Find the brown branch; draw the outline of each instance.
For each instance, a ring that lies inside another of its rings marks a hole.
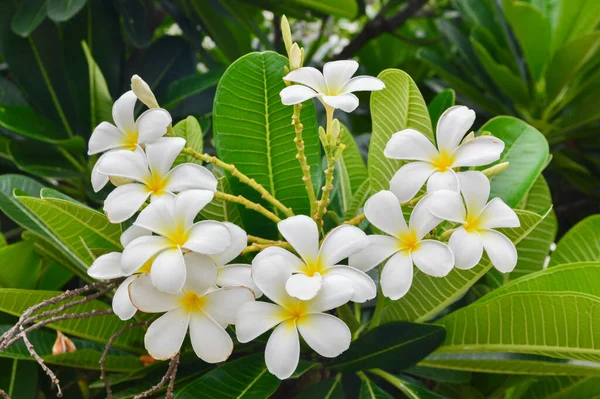
[[[176,357],[175,365],[173,369],[169,378],[169,384],[167,388],[166,395],[166,399],[174,399],[174,389],[175,379],[177,372],[179,361],[179,353]]]
[[[53,371],[46,365],[44,361],[37,353],[34,348],[32,344],[27,337],[22,325],[19,326],[20,331],[20,335],[22,338],[29,353],[46,373],[51,380],[51,383],[56,386],[58,391],[57,393],[57,397],[62,397],[62,392],[59,381]]]
[[[11,399],[10,397],[4,390],[0,389],[0,396],[1,396],[5,399]]]
[[[171,360],[167,371],[158,384],[134,397],[134,399],[138,399],[147,398],[160,389],[165,386],[167,380],[175,379],[175,374],[177,370],[177,366],[179,361],[180,353],[174,356]],[[169,382],[169,386],[172,384]]]

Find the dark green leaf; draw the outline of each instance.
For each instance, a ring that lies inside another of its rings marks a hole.
[[[358,11],[357,0],[291,0],[290,3],[294,3],[296,7],[306,7],[325,14],[328,15],[333,15],[344,18],[351,19],[355,18]]]
[[[120,13],[123,17],[124,27],[125,32],[133,44],[139,48],[145,48],[149,46],[152,40],[152,33],[148,25],[146,11],[146,7],[144,2],[139,0],[121,0],[116,3]]]
[[[445,89],[436,95],[433,99],[428,106],[428,109],[432,124],[433,128],[437,127],[438,120],[445,110],[455,105],[455,93],[453,89]]]
[[[103,121],[112,121],[112,108],[113,102],[105,79],[99,67],[95,61],[86,43],[82,41],[82,46],[87,62],[88,68],[90,95],[90,111],[91,129],[93,129]]]
[[[21,399],[35,399],[38,385],[38,367],[37,363],[5,358],[0,360],[0,367],[3,371],[0,375],[0,389],[3,389],[9,397]]]
[[[44,186],[34,179],[24,176],[13,174],[7,174],[0,177],[0,211],[11,219],[20,226],[31,230],[40,232],[36,224],[29,213],[13,196],[13,190],[18,189],[32,196],[39,196],[41,190]]]
[[[56,22],[63,22],[68,20],[80,11],[85,5],[87,0],[47,0],[47,13],[49,18]]]
[[[454,384],[469,383],[473,375],[469,372],[454,370],[445,370],[418,365],[405,370],[406,373],[430,380],[438,382],[452,383]]]
[[[344,393],[341,382],[341,374],[339,374],[334,378],[322,380],[312,385],[308,388],[298,394],[295,398],[298,399],[312,399],[316,398],[321,399],[344,399]]]
[[[224,69],[218,68],[203,74],[194,74],[173,82],[168,87],[165,95],[163,107],[169,109],[189,97],[202,93],[208,89],[214,87],[216,87],[224,72]]]
[[[46,16],[46,0],[22,0],[19,5],[17,11],[13,17],[11,23],[11,27],[13,32],[23,37],[27,37],[42,23]]]
[[[65,158],[66,150],[39,141],[23,140],[13,140],[10,144],[9,151],[14,162],[20,170],[38,176],[59,179],[64,179],[77,177],[81,177],[81,172],[71,162],[72,157]]]
[[[0,248],[0,287],[9,288],[35,289],[42,264],[40,257],[34,252],[32,243],[23,241],[11,245]]]
[[[363,374],[361,377],[362,381],[359,394],[359,399],[393,399],[393,397],[378,386],[370,379]]]

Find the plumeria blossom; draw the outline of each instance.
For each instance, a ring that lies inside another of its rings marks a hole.
[[[159,200],[151,203],[140,213],[134,225],[156,233],[157,235],[139,237],[130,242],[124,249],[121,259],[121,267],[124,274],[129,275],[135,273],[144,265],[147,269],[152,282],[158,290],[174,294],[178,293],[182,288],[186,280],[186,269],[183,254],[188,251],[204,254],[218,254],[224,251],[231,243],[231,236],[227,227],[219,222],[207,220],[194,223],[194,219],[201,209],[213,199],[213,192],[204,190],[188,190],[177,195],[173,201],[165,200]]]
[[[244,303],[238,311],[235,325],[238,340],[243,343],[249,342],[272,328],[276,327],[266,343],[265,360],[269,371],[280,379],[289,378],[298,366],[300,350],[299,333],[307,344],[320,355],[329,358],[336,357],[349,348],[352,333],[343,321],[331,315],[323,313],[349,302],[354,292],[351,281],[340,275],[329,275],[323,281],[322,288],[312,300],[304,301],[291,297],[286,291],[285,286],[290,277],[290,272],[280,265],[286,261],[281,256],[275,255],[267,258],[253,269],[253,278],[259,288],[274,304],[260,301]]]
[[[147,330],[144,341],[149,354],[156,359],[169,359],[177,354],[189,329],[192,346],[197,356],[206,362],[213,363],[225,361],[230,355],[233,349],[233,343],[225,328],[234,323],[237,312],[241,305],[254,299],[251,289],[243,287],[214,288],[217,277],[217,267],[205,257],[194,253],[186,253],[185,258],[186,277],[185,283],[181,290],[174,294],[158,291],[148,275],[140,275],[129,286],[129,293],[132,302],[139,311],[154,313],[167,312],[154,321]]]
[[[104,280],[117,278],[126,276],[121,269],[121,258],[122,254],[118,252],[113,252],[99,256],[87,270],[88,275],[99,280]],[[128,291],[128,286],[135,278],[136,274],[130,276],[122,282],[115,292],[112,303],[112,308],[115,314],[122,320],[127,320],[133,317],[136,313],[136,309],[131,302]],[[135,226],[131,226],[120,237],[121,244],[125,247],[136,238],[151,235],[151,231]],[[142,266],[136,273],[147,273],[146,267]]]
[[[413,275],[413,264],[426,274],[436,277],[446,276],[451,270],[454,264],[454,257],[448,245],[434,240],[424,238],[429,232],[439,224],[442,220],[432,215],[428,209],[429,197],[425,197],[416,205],[411,214],[408,225],[406,224],[398,198],[390,191],[383,190],[377,193],[368,199],[365,205],[365,216],[376,227],[389,235],[369,235],[369,247],[349,258],[349,264],[365,271],[388,259],[384,266],[380,280],[381,287],[384,295],[394,300],[399,299],[407,293],[412,283]]]
[[[135,121],[134,116],[134,111],[137,98],[133,91],[128,91],[119,98],[114,104],[112,110],[113,119],[116,126],[106,121],[99,124],[92,133],[88,146],[88,154],[91,155],[117,149],[122,149],[134,151],[138,146],[154,142],[165,134],[168,126],[172,121],[170,114],[165,110],[160,108],[150,109],[141,114]],[[98,166],[105,156],[101,156],[92,171],[92,185],[96,192],[103,188],[109,180],[108,176],[99,173]]]
[[[431,213],[440,218],[462,224],[452,234],[448,243],[454,254],[457,269],[469,269],[475,266],[481,258],[484,248],[493,265],[500,271],[504,273],[511,272],[517,264],[517,252],[513,243],[503,234],[494,230],[496,228],[515,228],[520,226],[519,218],[514,211],[499,198],[494,198],[487,203],[490,193],[490,183],[487,177],[481,173],[470,171],[459,174],[461,194],[447,190],[443,190],[432,194],[429,206]]]
[[[453,106],[444,112],[438,122],[436,132],[437,148],[425,135],[414,129],[405,129],[393,135],[388,142],[384,151],[386,157],[399,160],[418,161],[408,163],[402,166],[393,177],[390,183],[390,189],[398,198],[402,202],[406,202],[413,198],[427,180],[427,192],[432,192],[441,189],[459,191],[459,181],[454,168],[483,166],[498,160],[504,148],[504,141],[492,136],[481,136],[461,142],[471,127],[475,119],[475,112],[464,106]]]
[[[352,60],[336,61],[326,63],[323,68],[323,73],[312,67],[303,67],[292,71],[285,76],[284,80],[300,84],[288,86],[279,93],[283,104],[288,105],[297,104],[316,97],[327,107],[343,110],[345,112],[351,112],[357,108],[360,100],[351,92],[360,91],[377,91],[385,88],[385,84],[379,79],[368,76],[359,76],[352,78],[359,66],[357,62]]]
[[[109,176],[127,179],[124,183],[115,188],[107,197],[104,204],[104,209],[110,221],[114,223],[125,221],[135,214],[150,196],[152,201],[167,196],[172,196],[177,192],[194,189],[216,191],[217,181],[214,175],[206,168],[197,164],[187,163],[181,164],[171,169],[173,163],[185,145],[185,139],[176,137],[159,139],[153,143],[146,145],[145,152],[139,148],[134,151],[123,150],[110,152],[105,155],[98,169],[99,173]]]
[[[369,242],[365,233],[357,227],[349,225],[338,226],[327,235],[319,250],[319,234],[317,225],[310,217],[303,215],[298,215],[286,219],[278,223],[278,229],[282,235],[300,256],[301,259],[285,249],[278,247],[270,247],[264,250],[253,259],[253,269],[258,266],[272,256],[276,256],[281,263],[280,267],[290,272],[290,277],[285,284],[285,288],[290,296],[304,300],[309,300],[315,297],[321,289],[325,280],[331,276],[342,276],[352,282],[354,293],[351,299],[356,302],[364,302],[375,297],[376,289],[374,282],[366,273],[353,267],[337,264],[342,260],[366,247]]]

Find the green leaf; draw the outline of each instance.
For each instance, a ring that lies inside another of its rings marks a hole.
[[[194,74],[172,82],[168,87],[165,95],[163,108],[170,109],[189,97],[197,95],[217,86],[224,72],[223,68],[217,68],[202,74]]]
[[[12,288],[35,289],[39,274],[41,270],[42,262],[39,256],[34,252],[32,243],[23,241],[11,245],[0,248],[0,281],[0,287]]]
[[[44,186],[37,181],[26,176],[12,174],[0,175],[0,211],[20,226],[33,231],[41,232],[37,224],[29,213],[13,196],[13,190],[18,189],[32,196],[39,196],[41,190]]]
[[[236,204],[220,199],[214,199],[202,209],[200,215],[207,219],[225,222],[225,221],[233,223],[243,228],[243,222],[238,208]],[[217,176],[218,182],[217,187],[218,191],[229,193],[231,192],[228,180],[221,169],[213,169],[213,173]]]
[[[438,382],[457,384],[468,383],[471,381],[472,373],[463,371],[451,370],[443,370],[417,365],[404,371],[405,373],[417,376],[428,380],[432,380]]]
[[[177,123],[173,128],[176,136],[184,138],[186,141],[186,147],[190,147],[195,151],[199,153],[203,153],[203,133],[197,119],[192,116],[188,116],[187,118]],[[175,161],[174,165],[188,162],[202,165],[202,161],[186,154],[179,154]]]
[[[359,211],[366,201],[369,196],[371,192],[370,180],[368,179],[361,184],[353,195],[352,200],[348,209],[344,217],[345,219],[349,219],[357,215]]]
[[[560,0],[560,5],[558,8],[558,18],[553,33],[553,47],[556,49],[568,43],[572,43],[575,39],[595,30],[600,20],[600,3],[594,0],[573,1],[567,0]]]
[[[90,105],[91,127],[92,130],[103,121],[112,121],[112,108],[113,102],[104,75],[95,61],[90,51],[86,42],[81,43],[87,61],[88,67],[90,94]]]
[[[15,359],[0,359],[0,369],[4,370],[0,377],[0,389],[3,389],[9,397],[23,399],[35,399],[38,387],[38,364],[31,362],[22,361]]]
[[[549,266],[554,266],[559,264],[576,262],[595,261],[600,259],[600,215],[592,215],[581,221],[569,230],[561,239],[558,243],[556,250],[552,254]]]
[[[359,399],[393,399],[393,397],[377,385],[370,379],[363,374],[361,377],[362,382],[361,383],[359,395]]]
[[[492,33],[495,39],[500,43],[504,43],[505,38],[502,26],[493,6],[493,0],[453,0],[452,2],[456,9],[460,10],[460,13],[470,24],[475,25],[488,30]]]
[[[43,228],[39,234],[29,230],[23,232],[22,236],[23,240],[28,241],[33,243],[36,252],[45,259],[55,262],[66,269],[72,274],[74,274],[86,281],[92,281],[92,278],[87,275],[87,269],[88,265],[81,260],[44,225],[38,221]],[[43,289],[56,289],[61,287],[50,288],[46,287]]]
[[[407,376],[402,375],[398,376],[389,376],[388,381],[401,391],[408,399],[447,399],[447,397],[436,393],[429,390],[419,381],[413,379]]]
[[[444,329],[434,325],[403,322],[393,322],[378,327],[368,332],[353,342],[348,350],[328,364],[329,368],[342,371],[359,371],[374,368],[383,368],[387,370],[400,370],[414,365],[437,347],[444,339],[445,333]]]
[[[25,140],[12,140],[9,149],[12,158],[16,166],[23,171],[37,176],[58,179],[64,179],[78,177],[82,177],[82,172],[70,162],[73,158],[69,155],[65,156],[66,151],[60,147],[39,141]],[[77,141],[82,142],[81,137],[77,137]]]
[[[436,95],[433,99],[428,105],[428,109],[431,120],[432,125],[434,128],[437,127],[438,120],[445,110],[455,105],[455,93],[453,89],[445,89]]]
[[[312,385],[298,394],[294,399],[311,399],[315,398],[324,399],[344,399],[345,397],[341,381],[341,374],[339,374],[334,378],[322,380]]]
[[[357,209],[352,208],[354,195],[360,188],[363,183],[368,180],[368,172],[356,142],[352,135],[343,124],[340,131],[341,137],[341,142],[346,146],[336,165],[336,170],[337,174],[334,183],[335,187],[332,196],[332,200],[339,203],[340,214],[347,218],[355,216]]]
[[[354,19],[358,11],[357,0],[292,0],[290,1],[298,6],[306,7],[327,15],[332,15],[343,18]]]
[[[291,119],[294,107],[283,105],[278,94],[286,86],[282,79],[284,72],[283,68],[288,62],[286,58],[269,51],[260,53],[251,53],[239,59],[228,68],[220,81],[215,98],[213,118],[215,144],[219,158],[228,163],[235,165],[239,171],[254,179],[285,205],[292,208],[295,214],[308,214],[310,208],[307,194],[302,180],[302,172],[299,163],[295,157],[297,150],[294,142],[295,134]],[[302,108],[301,119],[304,127],[303,136],[308,163],[314,172],[320,167],[320,146],[317,133],[316,114],[312,102],[306,102]],[[250,234],[272,237],[276,235],[275,225],[256,212],[241,208],[240,213]],[[273,209],[271,205],[266,202],[251,188],[235,179],[229,179],[233,194],[240,194],[254,202],[259,202],[268,208]]]
[[[434,138],[427,108],[418,88],[410,76],[403,71],[395,69],[387,69],[377,77],[386,84],[386,89],[371,93],[371,107],[373,126],[373,131],[369,147],[368,162],[368,168],[372,191],[389,190],[389,181],[402,165],[403,161],[389,159],[384,156],[384,150],[387,143],[393,134],[407,128],[412,128],[424,134],[433,142]]]
[[[190,398],[213,398],[217,399],[226,398],[251,398],[255,399],[264,398],[269,398],[279,387],[280,381],[268,371],[264,361],[264,354],[260,353],[225,363],[225,364],[207,373],[183,388],[177,391],[175,396],[177,399]]]
[[[530,384],[520,397],[524,399],[565,399],[596,398],[600,397],[600,378],[588,377],[569,377],[548,377],[536,380],[534,383]]]
[[[22,0],[19,5],[17,11],[11,21],[11,28],[14,33],[24,37],[28,36],[42,23],[46,16],[46,0]]]
[[[547,162],[549,154],[548,143],[542,134],[533,127],[514,117],[500,116],[492,119],[480,128],[480,132],[488,131],[505,142],[505,148],[500,158],[495,164],[506,162],[510,163],[507,170],[491,178],[491,189],[490,198],[499,197],[508,205],[513,208],[519,205],[525,196],[530,191]]]
[[[73,273],[70,272],[69,269],[54,261],[50,261],[48,265],[43,269],[42,274],[39,278],[39,289],[44,290],[60,290],[67,282],[73,278]]]
[[[146,3],[139,0],[121,0],[116,3],[120,13],[123,17],[123,26],[125,32],[135,47],[140,48],[145,48],[149,46],[152,40],[152,32],[148,25],[148,19],[152,18],[146,10]]]
[[[55,22],[62,22],[66,21],[70,19],[82,9],[86,5],[87,0],[47,0],[47,13],[49,18]]]
[[[15,84],[9,80],[5,78],[0,76],[0,104],[7,105],[20,105],[22,106],[27,105],[27,102],[23,96],[23,94],[19,88]]]

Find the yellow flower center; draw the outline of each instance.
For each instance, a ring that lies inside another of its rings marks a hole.
[[[399,235],[396,237],[400,240],[399,245],[399,250],[408,252],[413,251],[418,249],[420,245],[420,241],[418,239],[415,230],[410,230],[410,231]]]
[[[178,224],[175,228],[170,231],[166,237],[173,242],[173,244],[181,247],[182,246],[188,241],[189,235],[187,230],[182,224]]]
[[[318,274],[323,275],[326,273],[327,269],[326,267],[318,257],[316,260],[312,261],[306,261],[304,266],[301,270],[302,273],[309,277],[311,277],[315,275],[313,274],[320,273]]]
[[[482,221],[480,217],[469,215],[467,215],[466,219],[466,223],[463,225],[464,229],[468,232],[473,232],[481,229],[481,227]]]
[[[281,311],[283,312],[282,317],[287,320],[298,322],[308,311],[308,301],[297,300],[290,297],[290,300],[282,304],[284,308]]]
[[[123,146],[128,149],[132,151],[134,151],[138,142],[139,135],[137,131],[125,131],[124,134]]]
[[[206,298],[198,295],[193,292],[185,292],[183,296],[179,301],[180,305],[188,312],[196,311],[200,311],[206,304]]]
[[[167,185],[168,180],[166,177],[158,175],[159,174],[152,173],[152,177],[145,182],[148,190],[150,193],[157,195],[163,194]]]
[[[439,172],[444,172],[451,168],[454,163],[455,158],[453,154],[450,154],[444,151],[440,151],[439,155],[435,157],[432,161],[433,164]]]
[[[152,265],[154,261],[155,257],[152,257],[142,265],[136,272],[137,273],[150,273]]]

